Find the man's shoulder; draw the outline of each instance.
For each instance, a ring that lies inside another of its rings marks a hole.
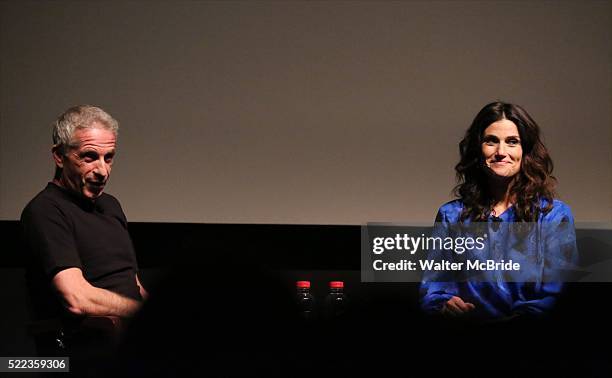
[[[103,192],[100,196],[96,201],[97,204],[105,208],[121,209],[121,205],[118,199],[114,196],[110,194]]]
[[[53,183],[49,183],[46,187],[35,196],[25,207],[21,216],[22,219],[40,214],[44,214],[47,217],[54,213],[60,213],[64,215],[70,214],[74,214],[78,216],[82,213],[81,209],[88,209],[92,204],[83,202],[67,193]],[[103,193],[96,201],[96,207],[104,212],[113,214],[124,215],[119,201],[114,196],[106,193]]]
[[[107,193],[102,193],[96,201],[96,208],[100,211],[109,216],[117,217],[122,223],[122,224],[127,225],[127,220],[120,203],[118,199],[112,195]]]
[[[69,201],[64,198],[62,194],[58,189],[53,187],[53,184],[49,183],[45,188],[35,195],[33,199],[27,204],[22,212],[22,218],[26,215],[36,214],[42,212],[46,213],[52,209],[57,209]]]

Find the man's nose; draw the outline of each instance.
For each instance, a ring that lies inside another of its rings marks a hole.
[[[108,177],[110,169],[109,165],[103,160],[105,159],[99,159],[98,161],[97,159],[93,172],[95,175],[103,179],[105,179]]]

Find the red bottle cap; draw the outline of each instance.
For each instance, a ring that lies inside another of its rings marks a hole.
[[[297,281],[296,284],[297,287],[300,288],[310,288],[310,281]]]
[[[343,281],[332,281],[329,283],[329,287],[332,288],[343,288],[344,286],[344,285]]]

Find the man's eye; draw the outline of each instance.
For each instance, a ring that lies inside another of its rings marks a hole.
[[[112,163],[114,159],[114,155],[106,155],[105,158],[105,162],[110,164],[111,163]]]
[[[90,163],[98,159],[98,158],[97,154],[91,153],[86,153],[81,156],[81,158],[82,160],[87,163]]]

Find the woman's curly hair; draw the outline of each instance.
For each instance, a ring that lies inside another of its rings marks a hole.
[[[512,180],[510,194],[515,200],[514,205],[516,221],[535,222],[541,212],[548,213],[552,207],[552,201],[555,196],[556,179],[552,175],[553,163],[546,148],[540,139],[540,132],[537,124],[521,106],[500,102],[493,102],[485,106],[477,115],[459,145],[460,155],[460,161],[455,167],[458,185],[453,190],[454,194],[462,200],[465,205],[460,220],[485,221],[491,213],[495,200],[489,190],[487,174],[482,153],[482,147],[484,130],[494,122],[504,119],[512,121],[517,127],[519,134],[523,153],[520,170]],[[542,209],[542,200],[546,200]]]

